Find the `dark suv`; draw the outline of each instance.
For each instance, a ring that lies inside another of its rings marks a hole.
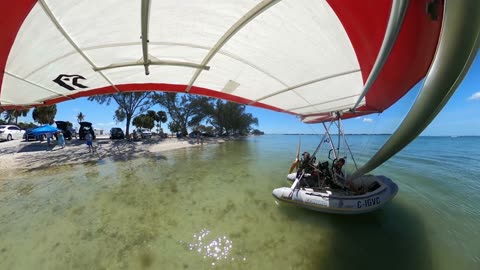
[[[110,139],[124,139],[125,137],[124,133],[122,129],[117,127],[115,127],[110,130]]]
[[[72,124],[70,122],[62,121],[55,121],[56,125],[58,129],[62,130],[63,135],[64,133],[64,138],[70,140],[72,139],[72,127],[71,129]]]
[[[92,126],[92,123],[88,122],[80,122],[79,135],[79,139],[81,140],[85,140],[85,137],[87,133],[90,133],[92,135],[92,139],[94,139],[96,138],[94,130]]]

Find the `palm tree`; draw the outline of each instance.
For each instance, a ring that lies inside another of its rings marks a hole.
[[[160,132],[161,124],[159,123],[164,123],[168,120],[167,115],[165,111],[160,111],[156,112],[152,110],[148,110],[147,113],[148,116],[156,122],[157,122],[157,125],[155,125],[157,128],[157,132]]]
[[[157,114],[157,116],[159,120],[156,120],[163,123],[164,123],[168,120],[167,115],[165,111],[158,111]]]
[[[85,115],[81,112],[79,112],[77,116],[77,119],[78,123],[83,122],[85,118]]]
[[[29,109],[20,110],[14,109],[12,110],[6,110],[5,113],[5,120],[10,123],[14,121],[12,120],[15,120],[15,124],[18,125],[18,117],[22,116],[24,117],[28,115]]]
[[[157,111],[155,120],[157,121],[158,132],[160,132],[161,128],[161,123],[165,123],[168,120],[167,115],[165,111]]]

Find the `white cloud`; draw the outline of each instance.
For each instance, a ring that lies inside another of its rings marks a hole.
[[[473,95],[468,98],[468,100],[480,100],[480,91],[473,94]]]
[[[373,121],[373,119],[371,118],[363,118],[363,122],[368,123],[372,123]]]

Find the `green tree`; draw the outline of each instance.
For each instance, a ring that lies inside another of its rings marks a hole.
[[[122,93],[112,94],[97,96],[92,96],[88,98],[88,100],[97,102],[100,104],[104,104],[109,105],[112,100],[116,102],[118,106],[115,112],[114,116],[114,120],[118,122],[126,121],[126,135],[129,136],[129,131],[131,120],[136,116],[143,113],[150,108],[152,104],[151,101],[152,92],[129,92],[127,93]]]
[[[264,135],[264,132],[257,129],[254,129],[251,133],[254,135]]]
[[[23,116],[23,117],[27,116],[28,113],[30,109],[25,109],[21,110],[17,109],[12,109],[14,110],[6,110],[4,113],[4,119],[9,123],[13,123],[14,121],[17,126],[18,124],[18,117]]]
[[[146,128],[150,130],[154,127],[154,119],[148,114],[142,114],[133,118],[132,124],[137,127],[140,128]]]
[[[157,119],[160,119],[157,121],[164,123],[168,120],[167,113],[164,111],[157,111]]]
[[[18,127],[25,130],[28,129],[36,128],[38,126],[33,123],[26,123],[20,122],[19,124],[18,122]]]
[[[215,134],[216,131],[214,127],[212,126],[199,125],[197,128],[197,130],[203,133],[212,134],[212,135]]]
[[[172,134],[178,132],[182,131],[181,130],[181,126],[177,123],[173,121],[171,121],[170,123],[169,121],[168,127]]]
[[[211,108],[209,112],[209,118],[207,122],[211,124],[219,134],[220,134],[224,133],[225,129],[226,124],[227,126],[226,112],[225,103],[221,100],[216,100],[214,107]]]
[[[188,134],[188,127],[198,126],[207,116],[211,106],[211,98],[206,97],[173,93],[155,93],[152,100],[166,109],[171,119],[174,123],[175,127],[179,126],[180,132],[184,135]],[[171,132],[177,132],[176,130]]]
[[[156,112],[152,110],[148,110],[146,114],[147,115],[152,119],[155,121],[157,121],[157,117]]]
[[[156,112],[152,110],[148,110],[147,113],[156,123],[157,121],[157,132],[160,132],[161,124],[159,123],[164,123],[168,120],[167,115],[165,111],[160,111]]]
[[[214,126],[217,132],[221,133],[225,132],[230,133],[248,134],[251,129],[251,125],[258,125],[258,119],[254,117],[251,113],[246,113],[246,106],[241,104],[236,103],[227,101],[217,100],[214,107],[210,110],[209,115],[209,119],[207,122]]]
[[[48,106],[37,107],[33,110],[32,115],[33,120],[39,123],[40,124],[52,124],[54,123],[54,119],[57,112],[57,108],[55,104],[54,105]]]
[[[77,119],[78,123],[83,122],[85,118],[85,115],[81,112],[80,111],[77,115]]]

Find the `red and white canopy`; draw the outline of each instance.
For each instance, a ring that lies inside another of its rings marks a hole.
[[[119,92],[152,90],[199,94],[297,115],[307,122],[325,121],[324,116],[334,111],[348,111],[358,100],[382,46],[393,0],[358,1],[344,0],[294,0],[272,1],[246,0],[195,0],[189,1],[167,0],[122,1],[116,0],[24,0],[20,1],[0,1],[0,107],[6,109],[47,105],[86,96]],[[385,110],[403,95],[426,74],[436,50],[442,18],[433,19],[426,9],[429,0],[410,0],[398,37],[384,66],[355,114],[345,113],[344,118]]]

